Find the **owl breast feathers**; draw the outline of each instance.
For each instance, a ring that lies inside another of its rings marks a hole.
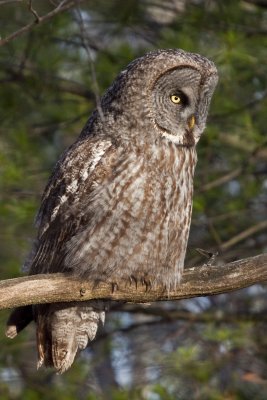
[[[56,165],[44,193],[37,221],[38,235],[26,265],[30,274],[59,272],[67,272],[93,282],[106,281],[114,284],[119,280],[133,280],[151,285],[158,284],[169,290],[175,288],[179,281],[183,268],[191,218],[194,170],[197,158],[195,146],[204,130],[210,101],[217,82],[217,72],[213,63],[200,55],[178,50],[160,50],[148,54],[134,61],[119,75],[103,97],[100,109],[94,112],[77,140],[63,155]],[[63,349],[62,363],[57,352],[62,346],[62,341],[55,333],[57,347],[48,354],[44,344],[53,342],[48,332],[45,337],[40,337],[41,349],[38,357],[47,364],[53,363],[57,370],[62,372],[71,364],[77,348],[85,348],[85,341],[76,339],[75,350]],[[58,314],[66,316],[65,308]],[[68,350],[72,354],[66,362]],[[89,339],[94,336],[87,332]]]

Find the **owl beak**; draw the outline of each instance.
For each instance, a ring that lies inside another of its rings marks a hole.
[[[196,120],[195,119],[195,115],[191,115],[188,119],[187,122],[187,126],[188,124],[189,131],[192,131],[195,125]]]

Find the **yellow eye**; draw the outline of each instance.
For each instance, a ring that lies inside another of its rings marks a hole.
[[[181,102],[181,98],[180,97],[176,95],[172,95],[171,97],[171,101],[175,104],[179,104]]]

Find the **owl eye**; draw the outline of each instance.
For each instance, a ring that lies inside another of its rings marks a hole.
[[[181,97],[177,95],[171,95],[171,100],[174,104],[178,104],[181,103]]]

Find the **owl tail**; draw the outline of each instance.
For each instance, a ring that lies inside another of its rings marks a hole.
[[[6,336],[12,339],[34,319],[37,325],[36,328],[38,359],[37,368],[43,365],[54,367],[59,374],[63,373],[71,366],[78,351],[83,350],[87,345],[91,341],[95,338],[100,323],[104,324],[105,316],[106,302],[98,301],[90,301],[82,303],[56,303],[47,305],[27,306],[17,308],[11,313],[7,323]]]
[[[100,323],[104,324],[105,316],[105,307],[103,302],[91,301],[77,305],[77,303],[60,303],[36,306],[36,321],[37,325],[36,329],[37,339],[38,358],[37,369],[43,365],[54,367],[59,374],[65,372],[72,364],[78,351],[83,350],[95,337]]]

